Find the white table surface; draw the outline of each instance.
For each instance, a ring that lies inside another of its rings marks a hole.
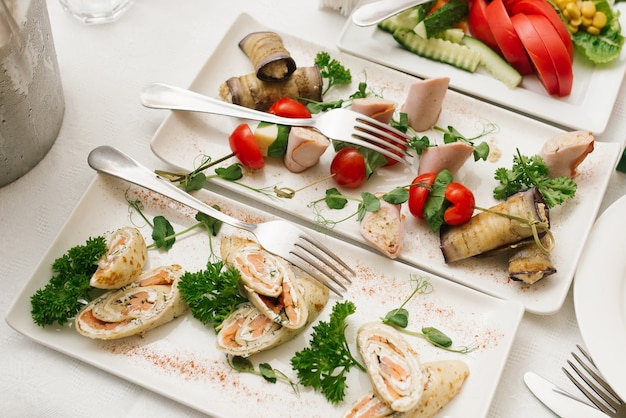
[[[55,144],[44,160],[28,174],[0,190],[0,308],[4,314],[61,228],[95,174],[86,163],[87,153],[97,145],[108,144],[118,147],[150,167],[161,163],[150,151],[149,142],[167,113],[143,108],[138,101],[139,90],[149,82],[160,81],[187,86],[233,21],[244,10],[273,28],[334,48],[346,19],[337,12],[319,8],[318,0],[188,0],[177,2],[162,0],[137,0],[134,6],[117,23],[99,26],[85,26],[64,13],[57,1],[49,1],[49,11],[66,100],[66,112],[63,127]],[[33,342],[0,321],[0,416],[11,417],[203,416],[194,410]],[[553,416],[525,387],[521,378],[526,370],[535,370],[564,387],[572,388],[560,370],[576,343],[582,342],[570,291],[562,309],[551,317],[525,314],[489,413],[490,417],[546,417]],[[626,135],[626,92],[623,87],[609,127],[598,140],[623,143]],[[601,211],[626,192],[626,174],[614,171]],[[306,411],[298,411],[298,416],[306,416]]]

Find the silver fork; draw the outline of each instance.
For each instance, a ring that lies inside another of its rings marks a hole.
[[[305,271],[322,283],[339,296],[347,289],[343,282],[351,283],[350,277],[355,275],[354,271],[343,261],[329,249],[305,231],[292,223],[284,220],[276,220],[260,223],[250,223],[241,221],[215,209],[169,182],[160,178],[156,174],[133,159],[115,148],[108,146],[101,146],[91,151],[88,157],[88,163],[95,170],[127,181],[159,193],[191,208],[204,213],[234,227],[251,232],[266,251],[283,258]]]
[[[599,409],[606,414],[612,417],[622,418],[626,417],[626,405],[603,378],[600,375],[595,364],[589,355],[578,343],[577,347],[582,354],[584,359],[574,352],[571,353],[575,360],[584,369],[585,373],[571,361],[567,360],[568,364],[585,384],[581,383],[568,369],[562,367],[563,371],[576,387]]]
[[[384,155],[407,165],[413,165],[413,156],[407,151],[406,144],[410,137],[401,131],[374,119],[348,109],[332,109],[312,118],[286,118],[215,99],[189,90],[162,83],[153,83],[144,88],[140,96],[141,103],[146,107],[158,109],[184,110],[230,116],[290,126],[298,126],[313,127],[329,138],[372,149]]]

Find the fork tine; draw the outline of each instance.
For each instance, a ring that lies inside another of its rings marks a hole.
[[[390,133],[396,136],[389,139],[393,139],[399,143],[402,144],[406,142],[411,139],[409,135],[397,129],[386,123],[381,122],[373,118],[358,114],[356,120],[365,123],[370,126],[380,128],[381,131]]]
[[[357,126],[355,126],[355,132],[353,133],[353,137],[361,138],[379,145],[385,149],[389,149],[399,153],[406,156],[410,155],[404,146],[404,148],[393,143],[388,142],[384,139],[379,136],[374,134],[370,131],[361,129]]]
[[[562,370],[570,380],[587,398],[590,401],[600,410],[606,414],[612,414],[615,412],[602,402],[583,385],[569,372],[566,368],[562,367]],[[587,382],[587,378],[582,375],[581,373],[572,362],[568,360],[567,362],[581,378]]]
[[[365,132],[371,134],[376,142],[388,146],[394,146],[398,150],[404,152],[405,150],[408,139],[406,136],[399,137],[394,133],[389,131],[388,128],[383,128],[363,122],[357,119],[353,127],[360,132]]]
[[[407,165],[412,165],[412,163],[405,158],[408,157],[413,157],[408,154],[405,154],[402,156],[383,148],[380,146],[354,136],[348,140],[344,140],[344,141],[355,145],[359,145],[371,149],[391,158],[399,162],[403,163]],[[343,141],[340,138],[339,141]]]
[[[614,397],[615,400],[622,402],[620,397],[614,391],[603,378],[596,373],[590,369],[579,360],[578,360],[583,366],[610,395]],[[577,344],[576,346],[583,355],[597,371],[597,367],[589,354],[581,346]]]
[[[353,269],[349,266],[339,257],[333,252],[321,243],[315,239],[309,236],[305,235],[301,235],[300,238],[302,243],[300,246],[305,249],[309,252],[318,254],[317,258],[320,260],[324,257],[319,255],[321,253],[329,257],[344,268],[348,272],[353,276],[356,274]],[[351,283],[351,280],[339,270],[331,263],[325,263],[334,269],[346,280]],[[305,248],[302,244],[306,244],[306,248]]]

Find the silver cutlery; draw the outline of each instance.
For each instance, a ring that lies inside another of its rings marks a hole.
[[[622,418],[626,417],[626,405],[618,395],[612,390],[610,386],[601,376],[589,354],[579,345],[577,344],[578,349],[582,355],[582,357],[575,352],[571,353],[573,357],[581,367],[580,368],[570,360],[566,361],[578,377],[578,378],[571,373],[567,368],[563,367],[562,370],[577,388],[600,410],[610,417]]]
[[[229,103],[185,89],[162,83],[153,83],[144,88],[140,96],[141,103],[148,108],[191,111],[230,116],[290,126],[314,127],[329,138],[365,147],[376,151],[399,162],[409,165],[413,165],[413,157],[407,150],[405,144],[411,138],[406,134],[394,128],[389,125],[348,109],[332,109],[312,118],[287,118]]]
[[[545,405],[551,410],[558,415],[565,418],[606,418],[605,414],[592,406],[577,398],[538,375],[532,372],[527,372],[524,376],[524,382],[534,395]]]
[[[431,0],[379,0],[359,7],[351,15],[352,22],[358,26],[362,26],[362,27],[374,25],[398,13],[420,4],[426,3]]]
[[[329,249],[301,228],[285,220],[275,220],[259,223],[251,223],[242,221],[217,210],[169,182],[161,178],[153,172],[117,149],[109,146],[101,146],[91,151],[88,157],[88,164],[95,170],[127,181],[159,193],[191,208],[206,214],[234,227],[248,231],[254,235],[259,243],[265,250],[286,260],[304,270],[339,296],[347,289],[343,282],[350,283],[350,278],[355,275],[354,271],[343,261]]]

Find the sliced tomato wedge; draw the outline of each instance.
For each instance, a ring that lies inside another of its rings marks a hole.
[[[571,61],[573,61],[574,55],[574,47],[568,30],[565,24],[561,19],[558,13],[550,3],[549,1],[543,0],[504,0],[505,6],[508,11],[510,16],[517,14],[536,15],[541,15],[548,19],[548,20],[556,30],[567,51]]]
[[[534,26],[536,31],[540,36],[548,52],[556,73],[558,84],[558,91],[557,95],[562,97],[570,94],[572,88],[574,76],[571,62],[566,48],[563,44],[556,30],[547,18],[542,15],[526,15]]]
[[[525,47],[520,36],[512,24],[511,20],[502,0],[492,0],[485,9],[488,24],[503,56],[520,74],[524,75],[533,74],[533,68]]]
[[[500,48],[499,48],[495,38],[489,26],[486,14],[486,10],[487,4],[486,0],[472,0],[469,4],[468,24],[471,35],[480,40],[498,53],[501,54]]]
[[[533,24],[529,15],[521,14],[517,14],[511,17],[511,21],[529,56],[535,68],[537,74],[544,87],[550,95],[559,95],[559,84],[556,70],[549,52],[542,39],[542,37]]]
[[[229,137],[229,143],[231,150],[243,165],[251,169],[259,169],[264,167],[264,159],[253,132],[247,123],[242,123],[236,127]]]

